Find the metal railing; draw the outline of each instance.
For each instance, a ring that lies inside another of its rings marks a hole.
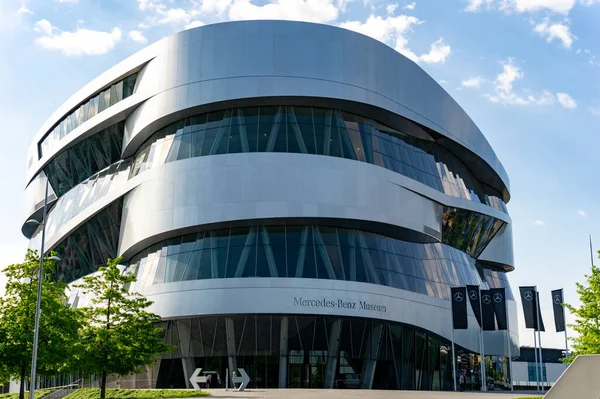
[[[61,399],[71,393],[75,390],[79,388],[83,380],[84,379],[80,379],[64,386],[61,386],[46,388],[52,390],[52,392],[44,397],[44,399]]]

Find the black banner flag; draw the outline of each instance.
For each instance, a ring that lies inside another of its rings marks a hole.
[[[485,331],[492,331],[496,330],[495,325],[494,308],[492,296],[490,290],[481,290],[482,315],[483,329]]]
[[[506,303],[505,292],[505,288],[495,288],[490,290],[492,297],[493,305],[498,327],[498,330],[507,330],[508,328],[507,312]]]
[[[480,303],[479,286],[473,285],[467,285],[467,295],[473,311],[479,325],[481,327],[481,312]]]
[[[537,324],[536,315],[536,310],[535,287],[531,286],[526,286],[524,287],[519,287],[521,299],[525,321],[526,328],[536,328]]]
[[[466,291],[465,287],[452,287],[451,290],[452,316],[453,316],[453,329],[468,329],[467,308],[467,304]]]
[[[552,291],[552,300],[554,317],[556,332],[565,332],[565,317],[564,308],[562,305],[564,300],[563,295],[563,291],[564,290],[561,289]]]
[[[536,308],[539,313],[539,293],[537,293],[534,286],[526,286],[524,287],[519,287],[520,292],[521,296],[521,300],[525,319],[526,328],[534,328],[537,332],[538,326],[538,315],[536,312]],[[541,326],[541,331],[545,331],[542,317],[540,311],[539,318]]]
[[[539,317],[539,321],[541,328],[540,326],[540,331],[545,332],[545,329],[541,311],[540,304],[539,296],[539,292],[537,292],[537,306]],[[537,318],[535,324],[537,328]]]

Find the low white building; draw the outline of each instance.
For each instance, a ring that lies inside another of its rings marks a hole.
[[[534,348],[530,347],[520,347],[520,356],[512,363],[513,371],[513,384],[515,389],[536,389],[537,383],[537,373]],[[549,389],[558,379],[568,366],[560,361],[565,357],[565,349],[542,348],[542,373],[544,386]]]

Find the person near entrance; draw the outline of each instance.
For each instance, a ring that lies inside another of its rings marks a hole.
[[[465,377],[464,372],[461,372],[459,376],[459,382],[460,390],[461,392],[465,391]]]
[[[233,371],[232,376],[232,382],[234,389],[238,389],[237,388],[236,384],[235,379],[237,376],[237,375],[236,371]]]

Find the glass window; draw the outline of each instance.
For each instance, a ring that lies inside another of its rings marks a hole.
[[[77,127],[103,110],[115,104],[132,93],[137,74],[133,74],[121,81],[111,86],[85,102],[68,115],[58,122],[57,127],[47,134],[38,145],[39,153],[37,158],[41,159],[43,155],[51,151],[54,146],[58,145],[58,141],[67,135]],[[127,89],[128,94],[122,93],[125,80],[131,87]]]

